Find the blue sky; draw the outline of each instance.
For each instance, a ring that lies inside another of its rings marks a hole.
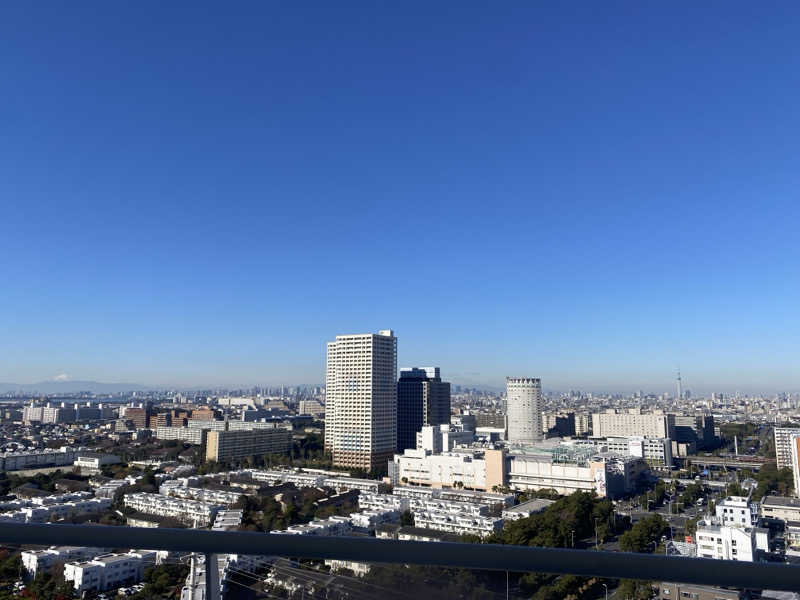
[[[437,364],[455,382],[500,385],[506,375],[540,376],[550,388],[673,390],[674,369],[681,365],[686,386],[698,390],[800,390],[798,286],[800,27],[800,6],[789,1],[760,5],[729,1],[700,3],[580,2],[561,7],[544,3],[269,3],[19,3],[5,5],[0,16],[0,277],[1,381],[27,383],[66,374],[77,379],[182,385],[321,382],[325,341],[340,333],[397,330],[400,366]]]

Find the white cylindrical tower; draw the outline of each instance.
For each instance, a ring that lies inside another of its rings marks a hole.
[[[541,383],[540,378],[517,378],[507,377],[507,415],[508,441],[512,443],[531,443],[543,440],[542,421],[542,406]]]

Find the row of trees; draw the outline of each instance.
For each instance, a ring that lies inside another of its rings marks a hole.
[[[576,492],[571,495],[558,500],[544,511],[525,519],[521,519],[507,523],[503,530],[488,537],[486,541],[490,543],[550,547],[573,547],[575,540],[597,535],[599,541],[627,528],[628,519],[615,519],[613,503],[609,500],[598,498],[588,492]]]

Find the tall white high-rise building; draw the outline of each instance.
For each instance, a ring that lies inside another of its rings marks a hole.
[[[541,382],[539,378],[517,378],[507,377],[507,412],[508,442],[529,443],[543,440],[542,423],[542,414],[543,406],[541,388]]]
[[[794,435],[800,434],[800,428],[792,427],[776,427],[774,430],[774,439],[777,467],[778,469],[788,467],[793,469],[793,462],[792,455],[793,451],[791,438]]]
[[[325,448],[333,454],[333,465],[370,470],[379,466],[386,466],[396,450],[397,413],[397,342],[392,330],[383,330],[376,334],[337,335],[335,341],[327,343],[326,378]]]

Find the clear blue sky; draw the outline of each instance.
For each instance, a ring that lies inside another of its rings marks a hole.
[[[672,390],[677,365],[692,389],[800,389],[798,205],[800,170],[800,6],[795,2],[635,2],[521,3],[220,2],[7,2],[0,13],[0,276],[0,381],[28,383],[66,374],[74,378],[154,384],[314,383],[323,381],[325,341],[338,334],[396,329],[401,365],[438,365],[455,382],[500,384],[506,374],[540,376],[549,388]]]

